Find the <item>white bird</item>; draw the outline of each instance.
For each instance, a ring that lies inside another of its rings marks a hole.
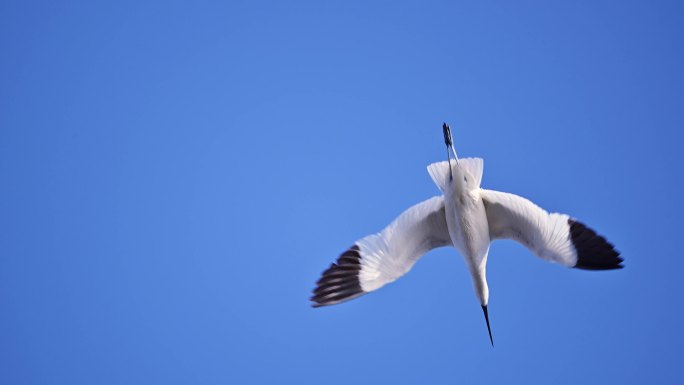
[[[341,303],[378,289],[406,274],[420,257],[432,249],[445,246],[454,246],[464,258],[472,278],[476,295],[482,306],[492,346],[493,342],[487,308],[489,295],[486,277],[486,266],[490,242],[499,239],[511,239],[519,242],[540,258],[569,267],[591,270],[619,269],[623,260],[612,244],[582,223],[565,214],[549,213],[528,200],[513,194],[480,188],[483,170],[483,160],[479,158],[458,158],[453,143],[449,126],[445,123],[443,128],[448,160],[428,165],[428,172],[443,194],[417,204],[404,212],[382,231],[362,238],[341,255],[321,276],[311,298],[314,308]],[[454,160],[452,165],[449,149],[453,152]]]

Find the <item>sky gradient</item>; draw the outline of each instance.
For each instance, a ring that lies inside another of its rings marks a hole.
[[[684,381],[681,364],[683,309],[681,232],[684,186],[681,155],[684,121],[684,5],[677,1],[475,2],[347,2],[174,1],[166,2],[53,2],[3,1],[0,5],[0,371],[1,384],[406,384],[505,383],[606,384],[676,383]],[[569,213],[607,237],[623,253],[626,269],[606,272],[579,271],[541,261],[513,241],[499,241],[491,247],[488,267],[490,319],[496,348],[490,347],[486,327],[463,260],[453,248],[429,252],[408,275],[378,291],[338,306],[313,310],[307,300],[321,272],[356,239],[380,230],[409,206],[439,193],[426,172],[427,164],[445,159],[441,122],[450,122],[458,155],[485,158],[483,187],[522,195],[548,210]]]

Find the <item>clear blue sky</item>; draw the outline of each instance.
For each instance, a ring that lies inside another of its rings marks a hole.
[[[681,154],[684,124],[684,6],[678,1],[468,2],[269,2],[247,1],[183,2],[52,2],[2,1],[0,11],[0,384],[356,384],[553,383],[557,384],[674,383],[683,380],[681,360],[683,309],[681,232],[684,188]],[[452,249],[433,250],[402,279],[374,293],[336,307],[311,309],[307,300],[321,271],[358,238],[381,229],[408,206],[439,193],[424,168],[445,158],[440,125],[450,121],[459,155],[485,158],[484,187],[521,194],[549,210],[569,213],[606,235],[624,255],[625,270],[591,273],[541,262],[517,243],[500,241],[492,246],[489,262],[490,314],[496,348],[490,348],[483,317],[462,258]]]

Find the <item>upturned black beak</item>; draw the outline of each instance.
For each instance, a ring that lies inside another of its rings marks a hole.
[[[494,346],[493,344],[493,340],[491,330],[488,315],[487,305],[483,305],[482,307],[484,315],[486,321],[489,334],[489,336],[492,347]]]

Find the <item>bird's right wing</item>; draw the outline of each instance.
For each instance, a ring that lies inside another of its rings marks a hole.
[[[346,251],[324,272],[319,280],[311,298],[314,307],[329,305],[340,303],[377,289],[395,280],[408,272],[419,258],[431,249],[452,244],[447,228],[443,196],[436,196],[420,203],[405,211],[380,233],[370,235],[358,241]]]
[[[543,259],[571,267],[594,270],[601,270],[622,268],[622,259],[612,245],[604,238],[580,222],[575,220],[564,214],[554,213],[550,214],[530,201],[517,195],[489,190],[481,189],[481,194],[485,207],[491,239],[510,239],[518,241],[539,257]]]

